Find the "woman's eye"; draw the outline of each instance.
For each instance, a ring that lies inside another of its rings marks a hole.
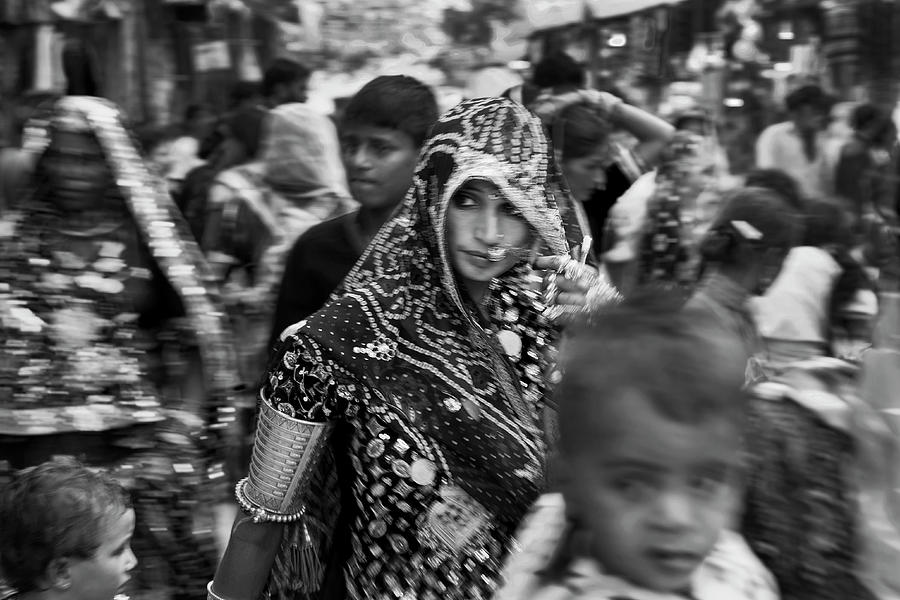
[[[478,205],[477,201],[473,197],[465,193],[461,193],[454,196],[453,201],[454,206],[458,208],[472,208]]]

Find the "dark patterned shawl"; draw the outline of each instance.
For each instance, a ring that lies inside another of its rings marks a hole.
[[[459,290],[446,249],[445,218],[450,199],[465,182],[476,179],[491,181],[507,197],[552,253],[563,254],[569,249],[557,202],[565,195],[538,118],[509,100],[492,98],[466,101],[445,114],[434,127],[417,166],[413,184],[398,212],[381,230],[337,292],[335,298],[292,333],[321,346],[325,362],[372,390],[379,401],[420,417],[413,422],[440,448],[453,481],[498,517],[518,519],[542,489],[545,448],[538,405],[543,399],[544,373],[535,368],[526,373],[506,360],[492,329],[501,324],[484,322]],[[525,298],[524,264],[511,270],[492,286],[492,294],[517,298],[520,319],[550,343],[554,334]],[[465,411],[447,409],[449,400],[463,404]]]

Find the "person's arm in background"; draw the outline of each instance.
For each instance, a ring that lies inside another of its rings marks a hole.
[[[628,104],[621,102],[609,114],[610,121],[615,125],[635,136],[638,140],[638,144],[633,150],[634,154],[643,162],[645,169],[652,168],[656,163],[659,157],[671,140],[675,132],[675,128],[664,120],[644,110]]]
[[[642,163],[643,171],[651,169],[662,151],[670,141],[676,129],[664,120],[642,109],[627,104],[620,98],[607,92],[590,89],[571,92],[537,102],[532,109],[545,121],[553,114],[557,114],[570,105],[583,103],[597,108],[612,125],[625,131],[637,138],[638,144],[632,151]]]

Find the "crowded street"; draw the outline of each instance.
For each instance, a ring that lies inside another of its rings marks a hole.
[[[0,600],[900,600],[900,0],[0,0]]]

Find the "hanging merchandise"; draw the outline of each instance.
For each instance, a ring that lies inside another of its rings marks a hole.
[[[58,89],[53,86],[58,80],[54,75],[53,71],[54,61],[54,49],[56,41],[56,37],[53,25],[46,24],[38,26],[35,32],[35,55],[33,81],[32,85],[33,89],[44,91]]]
[[[205,72],[221,70],[228,70],[231,66],[231,62],[228,44],[222,40],[216,41],[199,43],[194,45],[193,50],[194,67],[197,72]]]
[[[761,10],[756,0],[727,0],[717,14],[721,30],[726,32],[726,38],[731,39],[736,36],[729,49],[732,56],[742,62],[756,62],[762,57],[758,45],[763,35],[763,28],[757,20]]]
[[[121,20],[123,16],[122,8],[119,4],[120,0],[53,0],[51,7],[57,18],[66,21],[91,21],[101,19]]]

